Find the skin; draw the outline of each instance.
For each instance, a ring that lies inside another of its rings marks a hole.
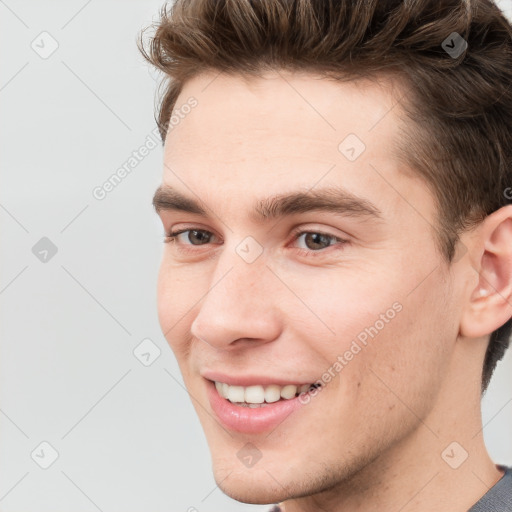
[[[166,232],[181,229],[203,229],[212,234],[205,244],[194,245],[186,233],[164,246],[158,289],[159,321],[176,358],[210,447],[215,480],[224,492],[239,501],[262,504],[283,502],[284,511],[418,512],[436,510],[467,511],[502,475],[488,455],[483,442],[480,408],[481,373],[488,335],[512,316],[512,206],[500,209],[462,237],[462,257],[450,266],[435,246],[435,202],[427,186],[395,159],[392,149],[402,118],[397,99],[404,93],[399,84],[384,80],[337,83],[305,73],[276,72],[257,78],[202,73],[186,83],[177,102],[177,108],[193,95],[199,104],[167,133],[162,183],[204,204],[207,216],[166,209],[158,211]],[[306,405],[295,412],[270,433],[248,435],[224,430],[214,418],[200,371],[213,370],[234,374],[276,375],[286,380],[316,382],[350,346],[353,340],[398,301],[403,309]],[[374,204],[381,213],[380,219],[338,215],[328,212],[310,212],[259,222],[250,215],[257,200],[297,190],[316,190],[327,186],[340,187]],[[352,163],[337,148],[350,132],[357,135],[367,147]],[[248,235],[264,247],[262,255],[249,265],[234,249]],[[249,441],[260,450],[262,457],[251,469],[240,463],[236,453]],[[305,234],[294,239],[293,229],[330,235],[321,249],[312,248]],[[469,457],[455,470],[440,455],[454,441],[459,444],[451,458]]]

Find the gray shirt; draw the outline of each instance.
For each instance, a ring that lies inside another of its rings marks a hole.
[[[512,467],[508,467],[497,465],[498,469],[506,471],[501,479],[474,505],[467,512],[512,512]],[[277,505],[273,505],[275,506],[267,512],[281,512],[281,508]]]
[[[502,478],[473,506],[469,510],[468,512],[512,512],[512,467],[497,466],[499,469],[506,471]]]

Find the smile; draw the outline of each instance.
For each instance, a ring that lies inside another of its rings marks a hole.
[[[268,385],[258,385],[246,386],[230,385],[226,383],[215,381],[215,386],[219,395],[225,399],[238,406],[254,408],[263,407],[269,404],[282,400],[290,400],[319,386],[318,384],[306,384],[299,386],[292,384],[282,386],[274,384]]]
[[[283,423],[290,415],[303,409],[305,404],[309,403],[315,393],[316,389],[322,387],[319,383],[309,384],[284,384],[280,385],[268,383],[264,384],[255,384],[256,380],[251,379],[247,386],[227,384],[221,381],[205,379],[206,389],[209,402],[214,415],[223,427],[228,430],[246,434],[260,434],[266,431],[272,431]],[[304,396],[308,400],[301,400]]]

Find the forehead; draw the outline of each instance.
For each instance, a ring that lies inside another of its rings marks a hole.
[[[177,111],[193,97],[198,103],[168,132],[165,145],[163,182],[186,193],[191,190],[205,200],[241,194],[259,199],[272,194],[278,194],[301,187],[309,189],[317,185],[338,186],[382,206],[382,210],[392,209],[397,213],[403,206],[403,196],[419,195],[415,202],[430,217],[431,206],[428,189],[418,179],[411,179],[410,172],[394,157],[394,143],[400,135],[401,111],[399,100],[405,93],[400,83],[389,79],[381,80],[336,81],[307,74],[293,74],[280,71],[256,78],[233,75],[204,73],[186,82],[175,106]]]
[[[363,80],[343,82],[308,74],[270,71],[262,77],[204,73],[186,82],[176,104],[177,109],[191,97],[197,98],[198,106],[176,126],[169,130],[165,148],[175,153],[206,149],[213,150],[218,157],[238,159],[243,155],[251,156],[255,153],[263,158],[268,151],[282,149],[290,158],[306,156],[324,155],[324,151],[337,155],[339,143],[349,134],[354,134],[366,145],[377,151],[378,146],[388,147],[396,132],[398,84],[388,79],[377,81]],[[303,142],[309,140],[315,143],[304,148]]]

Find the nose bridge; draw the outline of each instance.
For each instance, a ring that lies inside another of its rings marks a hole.
[[[240,339],[250,339],[264,341],[269,341],[278,336],[277,310],[272,303],[272,292],[267,289],[269,285],[268,272],[262,253],[252,261],[243,257],[251,250],[239,254],[240,248],[247,249],[243,242],[235,248],[225,248],[218,260],[208,291],[200,303],[198,314],[192,323],[191,330],[192,335],[205,341],[212,345],[225,348],[231,343]]]

